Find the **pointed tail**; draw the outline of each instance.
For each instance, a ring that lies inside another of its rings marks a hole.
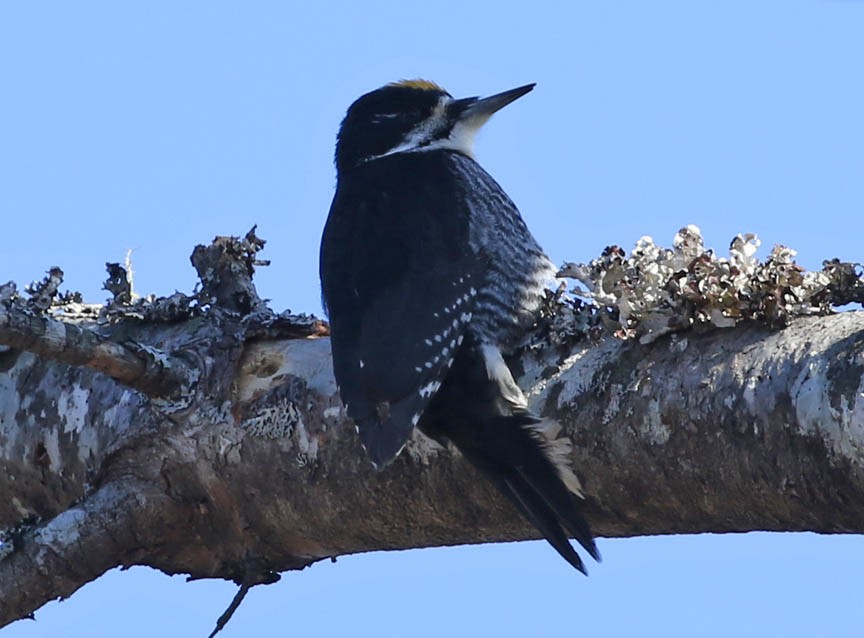
[[[554,422],[541,420],[530,412],[524,395],[515,382],[498,348],[473,338],[466,338],[440,390],[430,403],[420,423],[421,429],[434,438],[446,437],[509,499],[528,521],[536,527],[561,556],[577,569],[586,574],[585,566],[568,540],[571,536],[596,560],[601,560],[590,528],[580,511],[581,492],[579,482],[569,466],[571,446],[569,439],[557,437],[561,427]]]
[[[537,529],[565,560],[577,569],[587,574],[584,564],[567,538],[572,536],[596,561],[601,560],[590,527],[580,512],[578,483],[569,468],[563,465],[560,452],[555,446],[570,446],[566,439],[548,440],[543,432],[543,421],[526,412],[521,414],[494,417],[472,431],[470,436],[460,436],[458,430],[447,435],[466,457],[493,482],[496,486]]]

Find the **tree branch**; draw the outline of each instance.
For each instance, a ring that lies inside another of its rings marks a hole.
[[[134,300],[119,266],[111,268],[113,302],[88,318],[65,322],[46,313],[72,299],[58,294],[63,272],[54,268],[22,304],[12,283],[0,287],[0,341],[13,349],[0,352],[0,626],[28,615],[49,599],[66,596],[113,566],[141,564],[198,578],[221,577],[248,587],[325,558],[366,551],[537,538],[537,534],[459,454],[416,433],[397,460],[379,473],[372,469],[341,404],[333,377],[327,326],[313,317],[274,314],[259,298],[251,280],[263,242],[251,230],[243,239],[224,237],[194,251],[193,262],[202,281],[198,295]],[[728,261],[706,251],[695,228],[686,228],[670,252],[643,241],[630,258],[612,247],[588,267],[571,268],[602,308],[591,312],[559,293],[550,296],[530,345],[512,364],[536,411],[559,421],[573,442],[572,465],[584,485],[586,514],[599,536],[759,530],[864,531],[864,311],[802,318],[799,314],[825,313],[832,301],[864,298],[859,265],[828,261],[820,274],[801,273],[787,249],[776,249],[767,263],[758,264],[749,248],[754,239],[740,236]],[[610,325],[627,338],[585,339]]]
[[[0,345],[35,353],[41,357],[69,365],[87,367],[105,374],[116,381],[150,396],[178,399],[192,375],[189,366],[180,358],[131,341],[121,343],[102,336],[90,329],[43,315],[38,315],[16,304],[0,305]]]
[[[67,595],[113,565],[147,564],[169,572],[247,581],[250,559],[265,573],[300,568],[322,558],[363,551],[536,538],[536,534],[457,453],[417,435],[395,463],[380,473],[371,468],[341,407],[332,376],[328,338],[254,342],[211,367],[231,382],[213,380],[186,412],[167,421],[145,401],[118,398],[99,375],[19,356],[0,376],[0,401],[5,413],[0,440],[0,528],[18,528],[5,536],[6,558],[0,560],[0,583],[13,583],[27,573],[26,591],[3,609],[2,624],[30,613],[49,598]],[[864,359],[864,312],[852,312],[828,317],[799,319],[780,332],[752,326],[702,334],[682,333],[647,344],[611,339],[562,351],[547,347],[529,351],[518,362],[535,408],[560,420],[574,442],[573,465],[585,485],[587,514],[600,536],[757,530],[810,530],[824,532],[864,532]],[[92,531],[93,544],[43,545],[70,522]],[[73,548],[90,555],[110,531],[110,551],[101,550],[94,567],[82,570]],[[29,398],[60,387],[56,411],[44,418],[45,405]],[[125,530],[133,519],[135,534],[117,533],[106,520]],[[41,444],[49,461],[40,463],[34,455]],[[118,407],[106,416],[106,404]]]
[[[4,624],[15,618],[24,617],[34,609],[53,599],[68,597],[84,583],[94,579],[115,566],[135,564],[139,553],[155,543],[166,543],[172,540],[171,528],[177,528],[179,510],[164,494],[154,493],[150,486],[132,480],[104,486],[81,503],[73,506],[29,534],[25,544],[1,561],[3,576],[0,580],[0,619]]]

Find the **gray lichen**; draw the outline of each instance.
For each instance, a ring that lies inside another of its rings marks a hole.
[[[287,400],[277,401],[272,405],[260,408],[257,412],[240,423],[240,427],[247,430],[254,436],[259,436],[276,439],[287,437],[293,435],[297,427],[302,425],[302,413],[293,401]]]
[[[775,246],[766,260],[761,262],[756,255],[761,242],[753,233],[739,234],[732,241],[726,258],[705,247],[698,227],[689,224],[675,235],[672,249],[659,247],[650,236],[641,237],[629,256],[618,246],[607,247],[599,257],[586,264],[566,263],[559,276],[576,280],[580,283],[567,293],[561,289],[553,296],[557,309],[552,332],[565,338],[573,334],[589,334],[593,326],[610,326],[620,338],[637,338],[643,343],[649,343],[665,333],[688,329],[728,328],[745,321],[759,322],[772,328],[785,326],[792,317],[829,314],[834,306],[853,302],[864,303],[864,283],[860,265],[836,260],[826,261],[821,271],[807,271],[795,262],[796,250],[780,245]]]

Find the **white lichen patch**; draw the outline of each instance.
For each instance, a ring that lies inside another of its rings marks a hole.
[[[274,406],[260,408],[257,413],[241,422],[239,426],[254,435],[275,439],[284,438],[291,435],[298,423],[302,423],[301,413],[293,402],[287,401]]]
[[[122,417],[133,408],[133,403],[137,403],[140,399],[138,394],[130,390],[124,390],[120,395],[116,402],[104,411],[101,417],[101,422],[106,426],[115,427],[119,424],[128,424],[128,419]]]
[[[802,370],[795,381],[791,389],[799,425],[806,431],[811,433],[820,430],[832,429],[829,423],[833,421],[835,416],[830,406],[828,395],[828,381],[824,364],[819,358],[813,358]],[[834,439],[840,432],[834,432]]]
[[[832,405],[830,381],[828,377],[828,368],[824,357],[814,356],[802,370],[793,384],[790,392],[795,408],[798,426],[803,433],[821,438],[833,453],[859,466],[864,465],[864,387],[859,387],[858,391],[853,397],[839,396],[839,410]]]
[[[660,404],[658,400],[653,399],[648,402],[648,408],[644,420],[638,426],[641,435],[653,444],[660,445],[667,443],[671,435],[671,430],[669,426],[663,422],[660,408]]]
[[[72,432],[80,432],[85,425],[86,421],[90,391],[76,384],[69,390],[61,391],[57,401],[59,414],[63,427],[63,431],[67,433]]]
[[[144,344],[138,343],[136,347],[147,353],[161,368],[170,368],[170,356],[164,351]]]
[[[286,441],[290,441],[296,450],[296,454],[299,464],[304,465],[314,461],[317,457],[319,449],[319,441],[316,435],[308,430],[301,411],[297,406],[295,402],[289,399],[278,400],[274,405],[258,408],[254,415],[247,418],[240,423],[240,427],[253,435]]]
[[[52,471],[62,475],[64,464],[64,460],[61,454],[60,447],[60,433],[57,428],[52,428],[43,432],[41,442],[45,449],[45,453],[50,461],[47,465]]]
[[[577,396],[589,388],[597,384],[595,377],[599,371],[605,370],[608,363],[615,360],[622,346],[620,341],[608,339],[599,345],[594,344],[583,348],[575,352],[564,361],[559,367],[559,372],[555,379],[564,384],[558,394],[556,407],[559,409],[567,405]]]
[[[739,234],[732,240],[727,257],[720,257],[705,247],[698,227],[690,225],[677,232],[671,249],[660,248],[649,235],[640,238],[629,256],[618,246],[607,247],[599,257],[588,264],[565,264],[560,274],[581,283],[570,292],[593,305],[593,312],[602,314],[606,324],[617,324],[616,335],[622,338],[637,338],[643,343],[650,343],[662,335],[692,327],[730,328],[745,320],[759,321],[773,327],[785,326],[790,317],[829,313],[832,304],[864,299],[864,286],[859,265],[836,260],[825,262],[822,272],[807,272],[795,262],[796,251],[784,246],[775,246],[764,263],[755,256],[762,242],[752,233]],[[561,312],[568,312],[569,305],[560,301]]]
[[[523,373],[517,381],[520,387],[525,389],[525,395],[530,405],[536,397],[541,396],[549,382],[554,381],[554,376],[544,376],[544,372],[550,364],[541,357],[534,357],[528,356],[523,358],[522,362],[523,366]]]
[[[79,538],[81,528],[87,515],[81,508],[73,507],[63,512],[37,530],[34,540],[38,544],[43,545],[41,552],[56,551],[62,555],[63,549],[77,542]]]

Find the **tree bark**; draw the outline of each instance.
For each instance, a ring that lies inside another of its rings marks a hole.
[[[0,350],[0,610],[0,626],[29,614],[52,598],[65,597],[114,566],[149,565],[169,573],[232,579],[239,583],[271,582],[279,571],[303,568],[321,559],[365,551],[537,538],[537,534],[457,453],[416,434],[398,460],[379,473],[371,467],[341,406],[332,374],[328,339],[317,329],[282,318],[268,318],[252,292],[240,286],[222,301],[238,300],[244,312],[213,309],[179,322],[121,318],[107,324],[84,323],[104,342],[128,344],[116,357],[128,361],[129,352],[167,353],[171,375],[185,375],[186,384],[144,385],[103,368],[52,356],[0,331],[0,342],[18,349]],[[864,311],[800,319],[779,332],[752,325],[704,333],[680,332],[647,344],[610,338],[568,346],[532,346],[513,363],[536,411],[559,420],[574,443],[572,461],[586,491],[586,514],[599,536],[764,530],[864,532]],[[249,316],[267,319],[251,327]]]

